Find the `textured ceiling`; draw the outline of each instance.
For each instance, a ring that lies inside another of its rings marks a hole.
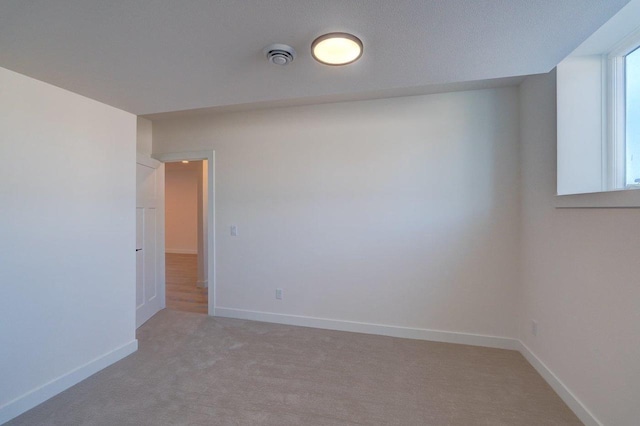
[[[546,72],[551,69],[624,5],[628,0],[288,0],[47,0],[1,0],[0,5],[0,66],[19,72],[137,114],[147,114],[190,109],[375,92],[515,76]],[[327,67],[312,61],[309,45],[316,36],[331,31],[350,31],[363,40],[365,48],[362,60],[345,67]],[[268,64],[262,53],[263,47],[274,42],[291,44],[299,53],[292,65],[284,67]]]

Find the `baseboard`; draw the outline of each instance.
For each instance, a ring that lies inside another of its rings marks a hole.
[[[588,426],[602,426],[602,424],[588,409],[569,389],[523,342],[518,341],[520,352],[561,398],[584,424]]]
[[[214,307],[214,316],[300,326],[387,336],[440,342],[462,344],[512,350],[518,350],[518,340],[509,338],[474,334],[395,326],[329,319],[253,311],[221,307]]]
[[[165,248],[165,253],[170,254],[191,254],[196,255],[198,254],[197,250],[183,249],[175,249]]]
[[[221,307],[214,307],[214,316],[282,324],[361,333],[422,340],[479,346],[519,351],[586,426],[602,426],[602,424],[553,372],[522,342],[516,339],[467,333],[454,332],[426,329],[394,326],[348,321],[254,311]]]
[[[137,350],[138,344],[137,339],[126,344],[95,359],[51,381],[7,403],[0,407],[0,424],[5,423],[63,391],[78,383],[101,370],[131,354]]]
[[[394,326],[311,317],[263,312],[220,307],[214,307],[214,316],[299,326],[413,339],[487,347],[519,351],[586,426],[602,426],[602,424],[553,372],[522,342],[511,338],[416,328]],[[11,401],[0,407],[0,425],[14,418],[136,351],[139,343],[135,340],[87,363]]]

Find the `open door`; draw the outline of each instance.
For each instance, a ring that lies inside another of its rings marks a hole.
[[[159,311],[165,307],[164,236],[164,164],[151,158],[138,154],[136,169],[137,184],[136,221],[136,266],[137,270],[136,285],[136,327],[140,326]]]

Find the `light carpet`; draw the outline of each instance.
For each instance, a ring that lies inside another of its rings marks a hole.
[[[210,317],[205,315],[163,310],[138,330],[140,350],[8,423],[13,426],[22,425],[299,425],[577,425],[581,422],[518,352],[486,348]]]

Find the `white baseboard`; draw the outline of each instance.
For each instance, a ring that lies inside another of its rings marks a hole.
[[[348,321],[245,310],[215,306],[213,314],[219,317],[241,319],[298,326],[381,335],[395,337],[496,348],[519,351],[586,426],[602,426],[602,424],[553,372],[522,342],[516,339],[502,337],[416,328],[394,326]],[[136,351],[139,343],[135,340],[83,365],[62,376],[47,383],[22,396],[11,401],[0,407],[0,425],[12,419]]]
[[[165,248],[165,253],[172,254],[189,254],[198,255],[197,250],[185,249],[175,249]]]
[[[518,341],[519,347],[519,351],[554,390],[584,424],[588,426],[602,426],[602,424],[588,409],[569,389],[523,342]]]
[[[553,372],[520,340],[510,338],[455,332],[394,326],[302,316],[253,311],[221,307],[214,307],[214,316],[308,327],[388,336],[487,347],[519,351],[547,382],[583,423],[588,426],[602,426],[602,424]]]
[[[136,351],[138,347],[138,341],[134,340],[95,359],[39,387],[1,406],[0,407],[0,424],[7,422],[52,397],[78,383],[99,371],[127,356]]]
[[[215,307],[214,312],[215,316],[291,325],[362,333],[440,342],[453,343],[513,350],[518,350],[519,340],[501,337],[464,333],[385,325],[348,321],[282,314],[252,311],[231,308]]]

